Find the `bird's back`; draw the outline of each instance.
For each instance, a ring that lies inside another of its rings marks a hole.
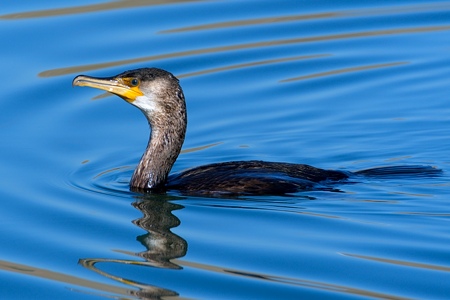
[[[346,179],[350,176],[346,172],[327,170],[313,167],[308,165],[273,162],[255,161],[236,161],[232,162],[218,163],[201,166],[191,169],[169,176],[166,187],[169,189],[178,190],[182,193],[189,194],[224,196],[235,195],[279,195],[298,192],[304,190],[309,190],[314,188],[321,183],[328,181],[337,181]]]

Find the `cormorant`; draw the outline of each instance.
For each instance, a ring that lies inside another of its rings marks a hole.
[[[345,180],[354,175],[364,175],[433,174],[441,170],[426,166],[405,166],[376,168],[354,172],[350,172],[320,169],[308,165],[277,162],[253,161],[235,161],[211,164],[194,168],[169,176],[170,171],[181,150],[185,135],[187,123],[187,114],[184,94],[177,78],[169,72],[158,68],[143,68],[124,72],[114,77],[98,78],[81,75],[74,78],[73,85],[80,86],[87,86],[104,90],[117,95],[138,108],[144,113],[151,127],[151,134],[147,148],[133,174],[130,184],[130,190],[140,192],[162,191],[175,189],[184,194],[210,195],[214,196],[229,195],[280,195],[304,190],[319,189],[328,183]]]

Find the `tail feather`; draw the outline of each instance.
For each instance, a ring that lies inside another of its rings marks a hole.
[[[414,165],[402,165],[400,166],[396,166],[378,167],[366,169],[354,172],[354,174],[372,177],[409,177],[407,176],[434,177],[439,176],[442,172],[442,170],[432,166]]]

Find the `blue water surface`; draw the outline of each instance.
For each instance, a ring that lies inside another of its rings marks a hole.
[[[4,4],[0,16],[1,52],[0,93],[1,163],[0,208],[0,299],[188,299],[327,299],[386,298],[393,299],[447,299],[450,292],[450,201],[449,197],[450,101],[450,1],[307,1],[225,1],[54,1],[46,0]],[[129,69],[152,66],[166,69],[179,77],[187,100],[189,123],[183,150],[173,168],[173,172],[208,163],[235,160],[261,160],[311,164],[321,168],[351,171],[387,165],[429,165],[443,170],[439,176],[400,176],[389,178],[364,178],[333,186],[334,191],[308,191],[286,196],[265,196],[224,199],[182,196],[173,191],[165,195],[141,195],[128,191],[128,183],[146,145],[150,130],[142,113],[119,98],[92,89],[71,87],[75,75],[111,76]]]

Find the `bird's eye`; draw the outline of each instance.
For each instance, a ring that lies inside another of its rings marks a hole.
[[[134,85],[134,87],[139,85],[139,80],[135,78],[133,78],[130,82],[133,87]]]

